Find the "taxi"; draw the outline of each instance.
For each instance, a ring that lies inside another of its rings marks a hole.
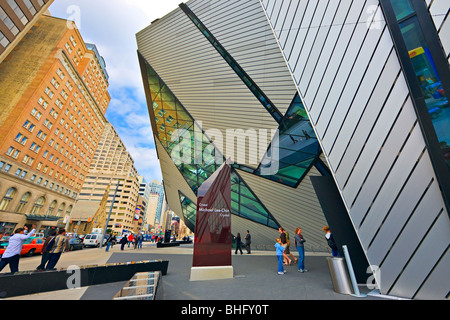
[[[21,255],[30,257],[34,255],[35,254],[42,253],[44,243],[44,239],[42,238],[35,237],[31,237],[26,240],[25,240],[21,253],[20,252]],[[8,241],[0,241],[0,257],[2,256],[6,249],[9,243]]]

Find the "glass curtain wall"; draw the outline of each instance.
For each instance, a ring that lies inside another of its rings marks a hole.
[[[146,63],[148,83],[151,95],[152,111],[151,117],[155,120],[156,126],[153,130],[155,134],[195,194],[201,184],[215,172],[225,160],[223,155],[218,151],[194,120],[188,113],[179,101],[150,65]],[[234,169],[232,167],[231,178],[232,213],[243,218],[277,229],[279,225]]]
[[[444,92],[442,82],[431,53],[428,44],[411,0],[399,0],[395,1],[390,1],[395,14],[407,49],[418,81],[439,142],[442,151],[449,170],[450,172],[450,111],[448,97],[448,93]]]

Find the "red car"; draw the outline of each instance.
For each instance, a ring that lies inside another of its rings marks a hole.
[[[42,253],[44,243],[44,239],[42,238],[31,237],[26,240],[25,241],[22,250],[20,254],[26,256],[30,257],[37,253]],[[9,242],[5,241],[4,242],[0,242],[0,257],[1,257],[6,249],[7,245],[8,246]]]

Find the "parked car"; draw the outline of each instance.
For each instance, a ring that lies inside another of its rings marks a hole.
[[[38,253],[42,253],[44,242],[45,241],[41,238],[31,237],[26,240],[25,241],[22,250],[20,254],[26,256],[30,257]],[[5,251],[7,246],[8,246],[9,242],[5,241],[0,243],[0,257],[2,256]]]
[[[74,237],[69,238],[69,251],[77,250],[79,249],[83,249],[84,245],[82,240],[76,236]]]
[[[84,247],[100,247],[100,246],[103,236],[102,234],[90,234],[86,235],[83,241]]]

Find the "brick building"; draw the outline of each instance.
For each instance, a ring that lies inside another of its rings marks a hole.
[[[52,227],[63,226],[62,217],[69,215],[83,184],[106,121],[105,114],[110,98],[108,91],[108,75],[105,69],[105,63],[94,45],[85,43],[73,22],[49,16],[43,15],[25,35],[0,65],[0,231],[12,232],[16,225],[29,224],[37,224],[39,230],[44,231]]]

